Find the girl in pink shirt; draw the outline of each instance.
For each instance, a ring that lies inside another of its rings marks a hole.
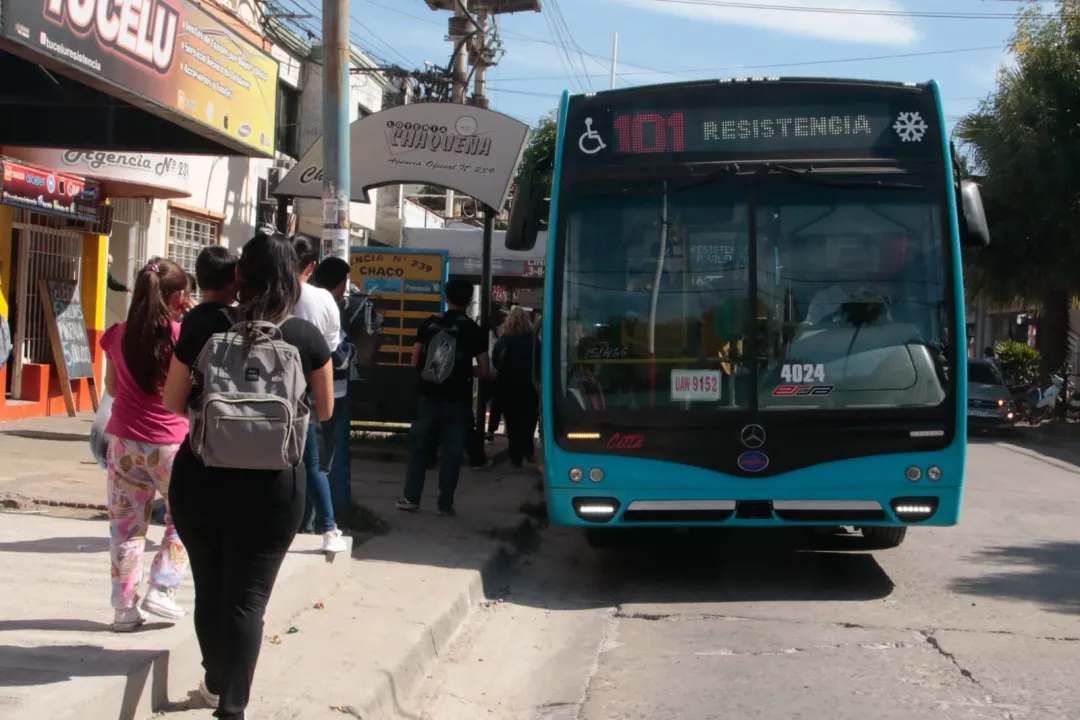
[[[187,571],[187,553],[173,526],[168,506],[168,491],[174,457],[188,430],[188,419],[168,412],[162,407],[162,388],[180,330],[179,322],[188,300],[189,278],[177,263],[154,257],[135,279],[127,321],[113,325],[102,337],[101,346],[107,358],[106,387],[114,399],[106,433],[110,437],[108,452],[108,500],[115,631],[131,631],[146,621],[145,611],[171,620],[184,617],[184,610],[175,602],[174,591]],[[150,505],[158,491],[166,498],[166,534],[152,564],[148,591],[140,606],[138,590],[142,580],[142,556],[151,513]]]

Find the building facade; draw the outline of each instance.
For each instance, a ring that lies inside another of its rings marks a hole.
[[[14,351],[1,373],[0,420],[63,413],[66,407],[39,287],[42,280],[74,282],[85,323],[94,376],[71,381],[77,410],[92,409],[93,393],[102,391],[103,358],[97,343],[107,327],[126,318],[129,293],[106,289],[107,272],[127,287],[151,256],[168,257],[193,273],[195,258],[204,246],[219,244],[239,248],[259,226],[275,218],[269,190],[276,177],[296,161],[297,116],[309,49],[268,36],[250,0],[222,0],[218,3],[177,0],[181,20],[199,32],[188,31],[182,53],[175,38],[164,38],[157,54],[139,58],[99,39],[102,28],[74,28],[69,17],[44,18],[40,3],[0,0],[0,96],[18,97],[21,112],[0,117],[0,161],[5,169],[0,193],[0,312],[10,324]],[[146,62],[159,62],[155,73],[147,74]]]

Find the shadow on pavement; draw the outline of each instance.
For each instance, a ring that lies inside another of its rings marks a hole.
[[[10,429],[8,430],[0,430],[0,435],[4,435],[26,439],[39,440],[69,442],[89,442],[89,431],[85,434],[47,431]]]
[[[0,620],[0,632],[31,631],[81,632],[113,632],[111,624],[75,618]],[[140,633],[169,628],[172,624],[165,622],[147,622],[129,634],[135,635]]]
[[[109,551],[109,540],[108,536],[74,537],[60,537],[21,541],[0,542],[0,553],[13,552],[59,554],[100,553]],[[147,539],[144,552],[154,552],[158,547],[157,543]]]
[[[1043,438],[1034,432],[1018,429],[1005,429],[994,431],[969,431],[968,444],[1004,444],[1041,455],[1080,468],[1080,446],[1075,451],[1058,443],[1067,442],[1060,439],[1056,443],[1054,438]]]
[[[892,594],[894,583],[870,553],[857,551],[860,535],[811,537],[799,531],[735,529],[717,529],[678,534],[656,530],[640,536],[638,541],[612,548],[596,549],[589,547],[579,533],[556,531],[560,536],[550,562],[560,566],[550,577],[550,590],[535,598],[513,597],[516,603],[530,604],[537,600],[553,608],[594,608],[612,604],[642,603],[669,604],[715,602],[796,601],[869,601],[882,599]]]
[[[1006,571],[957,580],[952,583],[952,591],[960,593],[1002,599],[1036,602],[1053,611],[1066,614],[1080,614],[1080,542],[1048,542],[1039,544],[998,546],[976,552],[976,562],[1009,567]]]
[[[77,677],[99,677],[123,675],[161,660],[165,655],[159,650],[113,650],[93,645],[54,645],[38,647],[28,647],[0,645],[0,664],[5,670],[0,676],[0,687],[30,687],[64,682]]]

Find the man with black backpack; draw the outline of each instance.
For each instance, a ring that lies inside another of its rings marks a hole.
[[[472,298],[473,288],[469,281],[455,278],[446,284],[447,311],[430,317],[419,328],[413,348],[412,363],[419,371],[418,401],[416,415],[411,428],[411,448],[403,497],[396,505],[402,511],[415,511],[419,509],[431,443],[441,438],[442,450],[437,507],[441,516],[454,516],[454,496],[468,439],[472,432],[473,358],[477,361],[476,374],[482,381],[490,375],[487,337],[479,325],[466,315],[465,310]]]

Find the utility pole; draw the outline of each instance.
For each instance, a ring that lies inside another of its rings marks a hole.
[[[616,83],[616,73],[618,53],[618,32],[615,30],[613,38],[612,52],[610,74],[610,89],[615,89]]]
[[[454,20],[451,21],[451,41],[455,43],[455,51],[453,59],[452,82],[452,102],[460,104],[466,103],[468,88],[468,52],[470,33],[468,29],[472,21],[468,11],[468,0],[457,0],[455,7]]]
[[[476,44],[475,59],[473,105],[479,107],[487,109],[489,104],[486,95],[486,73],[490,59],[488,55],[486,44],[486,37],[488,17],[486,13],[478,13],[476,25],[480,37]]]
[[[481,327],[489,334],[492,330],[491,326],[492,314],[491,310],[492,290],[492,259],[494,220],[500,209],[485,206],[483,222],[482,261],[479,318]],[[487,46],[487,28],[488,18],[486,13],[479,13],[474,25],[476,41],[471,44],[474,50],[468,55],[474,66],[474,89],[472,101],[473,106],[486,109],[489,104],[486,95],[486,71],[493,58]],[[477,397],[476,420],[476,431],[482,443],[486,424],[486,416],[488,397],[482,385]]]
[[[351,181],[349,130],[349,85],[350,79],[349,0],[323,0],[323,46],[322,61],[323,83],[323,257],[336,256],[348,262],[349,252]]]

